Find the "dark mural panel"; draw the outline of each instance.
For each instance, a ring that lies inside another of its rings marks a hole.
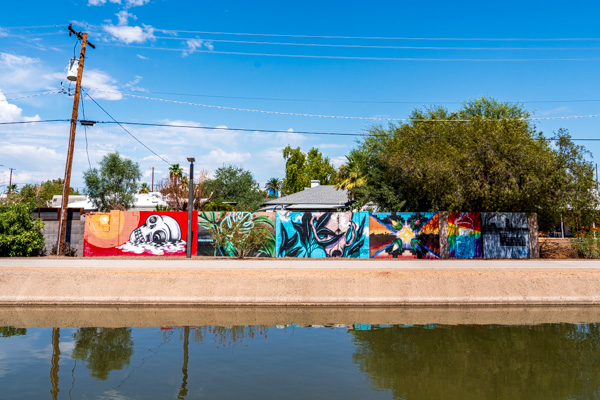
[[[373,213],[369,215],[369,250],[371,258],[420,258],[431,259],[440,258],[439,225],[439,213],[418,213],[404,212],[402,213]]]
[[[259,212],[255,213],[247,212],[198,212],[197,237],[197,256],[233,257],[237,256],[237,249],[232,245],[216,248],[213,245],[214,241],[211,236],[210,230],[218,227],[223,224],[241,223],[244,229],[250,230],[259,225],[267,227],[269,237],[267,243],[253,254],[249,254],[250,257],[274,257],[275,245],[275,213]]]
[[[276,253],[278,257],[306,257],[310,258],[327,257],[367,258],[369,254],[368,213],[364,212],[353,213],[349,212],[292,212],[284,211],[277,213],[277,229],[276,233],[277,243]]]
[[[449,258],[483,258],[483,241],[481,227],[481,217],[479,212],[462,212],[460,213],[450,213],[448,219],[448,232],[449,254]]]
[[[528,222],[527,215],[523,213],[481,213],[482,223],[483,247],[483,254],[485,258],[529,258],[529,241]]]

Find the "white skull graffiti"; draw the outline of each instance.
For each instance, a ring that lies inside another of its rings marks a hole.
[[[145,243],[154,243],[159,244],[167,242],[173,242],[181,240],[181,230],[179,225],[175,219],[169,216],[152,214],[148,217],[144,225],[138,227],[131,233],[129,241],[134,244]]]

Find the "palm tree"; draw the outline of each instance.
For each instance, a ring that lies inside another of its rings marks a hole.
[[[267,181],[266,186],[269,196],[272,192],[275,197],[278,197],[278,195],[281,189],[283,184],[281,179],[276,178],[272,178]]]
[[[183,176],[183,170],[180,166],[179,164],[173,164],[169,169],[169,176],[172,181],[176,184],[179,179]]]
[[[145,194],[150,193],[150,189],[147,183],[142,183],[139,192],[141,194]]]
[[[180,178],[181,184],[184,188],[185,187],[189,186],[189,178],[186,176],[181,176],[181,180]]]
[[[337,178],[337,183],[334,188],[341,189],[347,189],[350,193],[354,189],[362,187],[366,184],[366,178],[362,176],[362,172],[358,163],[352,153],[346,156],[347,160],[346,163],[339,168]]]

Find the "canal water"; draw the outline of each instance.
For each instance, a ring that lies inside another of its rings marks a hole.
[[[13,399],[512,399],[600,399],[600,325],[596,323],[558,323],[512,324],[378,324],[374,323],[249,325],[206,326],[86,327],[0,327],[0,399]]]

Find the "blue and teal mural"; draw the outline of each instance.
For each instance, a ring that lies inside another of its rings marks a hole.
[[[353,213],[349,212],[290,212],[285,211],[277,213],[276,240],[276,257],[308,257],[313,258],[322,257],[369,258],[368,213],[364,212]]]
[[[439,258],[440,251],[439,230],[439,218],[437,213],[414,213],[405,212],[401,213],[374,213],[369,215],[369,224],[370,258]]]

